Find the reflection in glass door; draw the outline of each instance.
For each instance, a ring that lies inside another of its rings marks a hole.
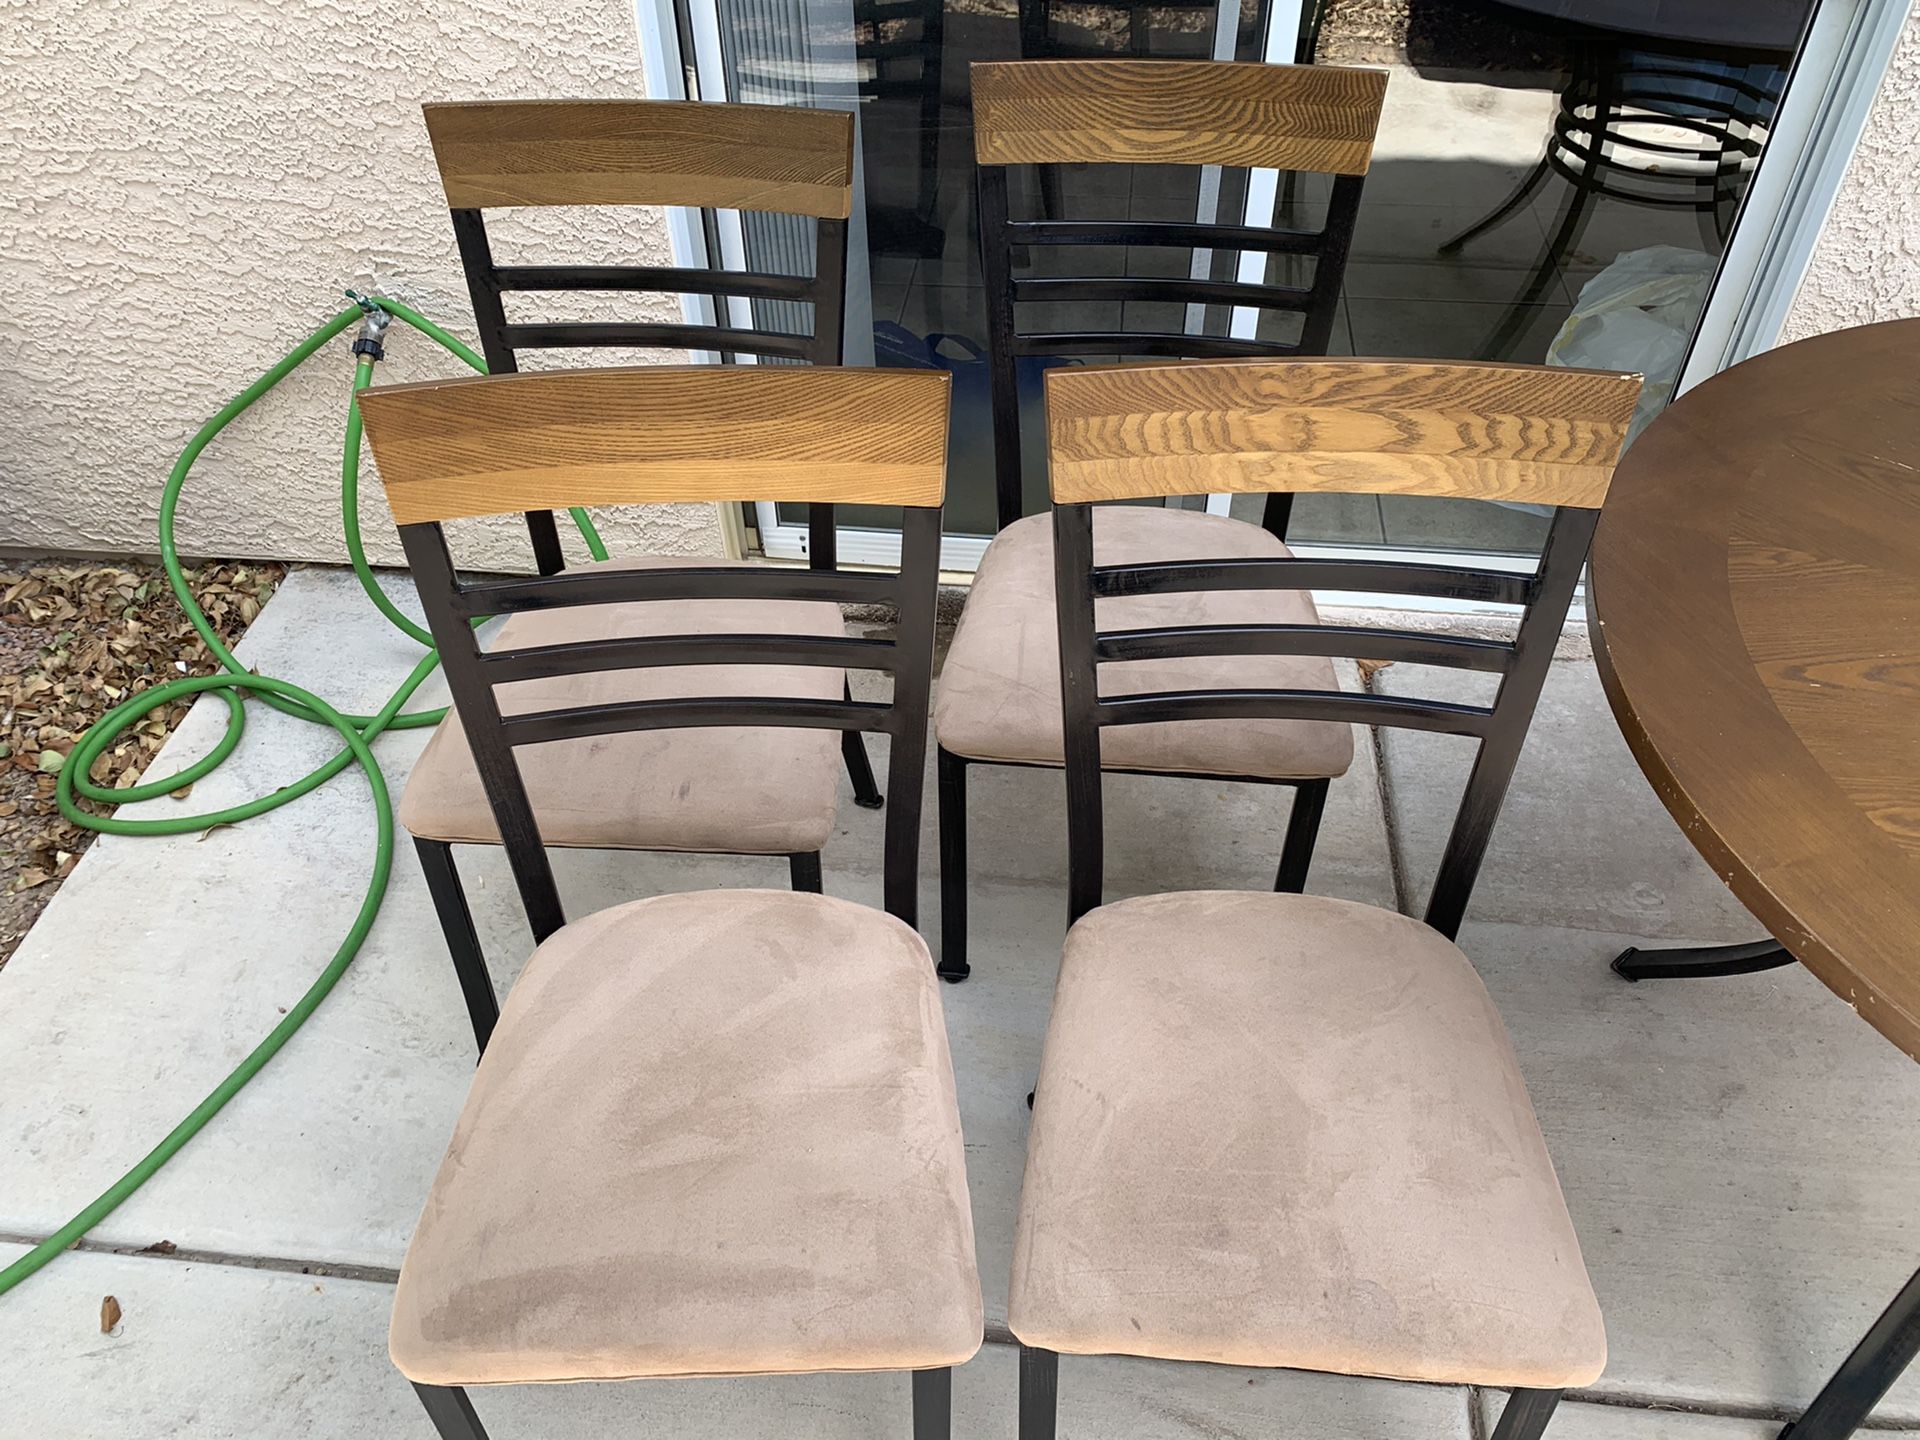
[[[973,60],[1092,55],[1290,60],[1385,67],[1391,75],[1373,169],[1367,178],[1331,352],[1382,356],[1495,359],[1646,371],[1649,415],[1669,397],[1770,130],[1815,0],[1005,0],[656,0],[674,6],[704,97],[847,104],[859,114],[866,264],[848,314],[870,305],[871,323],[849,333],[849,362],[889,365],[938,366],[954,374],[956,399],[947,563],[964,567],[981,552],[993,526],[991,455],[967,72]],[[1061,206],[1073,219],[1226,218],[1314,227],[1325,184],[1266,173],[1065,166],[1014,196],[1015,213]],[[1299,501],[1291,534],[1303,545],[1536,553],[1544,522],[1526,511],[1472,502],[1316,496]],[[1289,283],[1284,257],[1197,253],[1036,250],[1029,264],[1107,262],[1141,275],[1167,265],[1217,277]],[[1199,306],[1166,316],[1129,301],[1126,327],[1264,335],[1295,318]],[[781,268],[777,233],[748,235],[709,219],[726,263]],[[760,533],[770,554],[802,554],[803,509],[760,506]],[[1113,330],[1119,319],[1085,302],[1033,321],[1046,330]],[[847,516],[876,529],[842,537],[847,558],[887,558],[884,517]]]
[[[1487,359],[1642,370],[1648,378],[1642,422],[1669,399],[1813,10],[1813,0],[1410,0],[1327,0],[1303,32],[1302,53],[1324,63],[1384,65],[1391,71],[1386,108],[1344,287],[1351,348],[1361,355]],[[1346,506],[1324,538],[1403,547],[1536,552],[1545,522],[1522,511],[1483,504],[1391,498]]]

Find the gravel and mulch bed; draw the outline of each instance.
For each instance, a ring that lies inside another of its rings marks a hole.
[[[157,563],[0,562],[0,967],[6,962],[94,835],[61,815],[55,800],[56,776],[79,737],[108,710],[160,682],[217,671],[217,664],[181,609]],[[231,645],[243,633],[286,574],[284,564],[222,561],[187,570],[190,586],[222,642]],[[94,765],[93,780],[116,789],[133,786],[189,707],[177,703],[147,716]],[[82,808],[101,814],[112,810],[82,801]]]

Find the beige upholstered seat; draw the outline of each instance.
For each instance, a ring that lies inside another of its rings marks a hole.
[[[757,854],[818,852],[833,830],[840,760],[838,735],[818,728],[714,728],[635,731],[521,747],[516,754],[544,842],[551,846]],[[785,601],[675,600],[526,612],[509,618],[489,647],[494,650],[614,637],[698,633],[844,634],[842,615],[835,604]],[[832,667],[704,666],[611,671],[517,683],[496,691],[504,714],[605,702],[694,696],[775,695],[840,700],[845,672]],[[420,838],[460,843],[499,843],[498,831],[458,716],[451,711],[432,737],[410,777],[397,814],[408,832]],[[608,563],[620,568],[714,563],[653,557]]]
[[[941,747],[970,759],[1060,765],[1064,757],[1050,515],[1018,520],[995,537],[982,560],[946,659],[935,698],[935,731]],[[1351,727],[1322,721],[1205,721],[1112,727],[1101,737],[1104,768],[1292,779],[1339,776],[1351,765]],[[1095,557],[1099,564],[1287,555],[1286,546],[1262,528],[1227,518],[1157,507],[1109,506],[1095,510]],[[1131,662],[1103,667],[1103,695],[1227,687],[1335,689],[1331,662],[1321,657],[1232,657]],[[1304,591],[1190,593],[1100,601],[1100,628],[1254,623],[1318,623],[1313,601]]]
[[[711,891],[645,899],[593,914],[562,929],[536,951],[505,1003],[399,1276],[390,1337],[392,1360],[413,1381],[438,1385],[945,1367],[966,1361],[982,1342],[982,1317],[960,1127],[937,983],[927,948],[910,927],[880,911],[823,896],[776,891]]]
[[[1502,1022],[1466,956],[1420,921],[1352,902],[1289,894],[1195,892],[1128,900],[1091,911],[1069,932],[1039,1079],[1014,1254],[1009,1323],[1023,1344],[1066,1353],[1113,1353],[1447,1382],[1560,1389],[1592,1382],[1605,1364],[1605,1333],[1570,1220]]]

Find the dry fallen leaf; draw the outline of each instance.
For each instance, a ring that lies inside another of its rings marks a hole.
[[[120,1304],[115,1296],[110,1294],[103,1297],[100,1310],[100,1333],[111,1335],[121,1323],[123,1313]]]

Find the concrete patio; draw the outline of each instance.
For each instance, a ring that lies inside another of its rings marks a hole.
[[[1920,1259],[1920,1071],[1800,969],[1721,981],[1622,983],[1605,962],[1627,943],[1757,939],[1758,928],[1693,852],[1639,775],[1613,725],[1588,658],[1558,660],[1462,937],[1511,1028],[1606,1313],[1613,1355],[1604,1379],[1564,1408],[1549,1433],[1563,1440],[1763,1440],[1806,1401]],[[299,1037],[177,1160],[72,1253],[0,1300],[0,1436],[37,1440],[149,1436],[427,1437],[430,1427],[384,1352],[390,1282],[472,1074],[472,1037],[417,865],[403,842],[385,909],[360,959]],[[302,994],[351,918],[372,856],[372,802],[352,771],[311,797],[243,826],[169,840],[101,838],[0,977],[0,1236],[0,1264],[53,1230],[168,1130]],[[1015,1354],[1004,1326],[1007,1267],[1032,1080],[1064,918],[1064,797],[1057,773],[1001,769],[975,772],[972,981],[942,990],[957,1065],[988,1319],[988,1345],[957,1377],[955,1436],[1013,1436]],[[1062,1366],[1062,1437],[1481,1437],[1499,1400],[1463,1390],[1280,1372],[1066,1358]],[[489,1390],[475,1404],[498,1440],[589,1435],[903,1437],[908,1387],[895,1376],[828,1377]],[[1465,750],[1438,737],[1394,735],[1334,787],[1311,890],[1417,907],[1464,777]],[[1285,803],[1269,788],[1119,778],[1108,781],[1109,893],[1270,885]],[[292,575],[240,648],[246,662],[361,712],[376,709],[418,655],[370,610],[350,574],[312,569]],[[786,885],[785,861],[560,852],[557,867],[571,913],[672,889]],[[206,811],[273,789],[331,754],[333,737],[253,705],[242,750],[184,803]],[[497,851],[460,852],[481,933],[505,987],[528,947],[517,898]],[[846,803],[825,864],[829,892],[878,904],[882,819]],[[224,707],[202,701],[161,761],[177,770],[212,746]],[[1372,682],[1396,693],[1460,694],[1474,678],[1391,667]],[[1920,1434],[1920,1375],[1890,1394],[1876,1423]],[[425,732],[378,742],[396,795]],[[923,859],[923,930],[938,934],[931,793]],[[99,1332],[104,1294],[125,1311],[116,1335]],[[405,576],[389,589],[413,608]]]

